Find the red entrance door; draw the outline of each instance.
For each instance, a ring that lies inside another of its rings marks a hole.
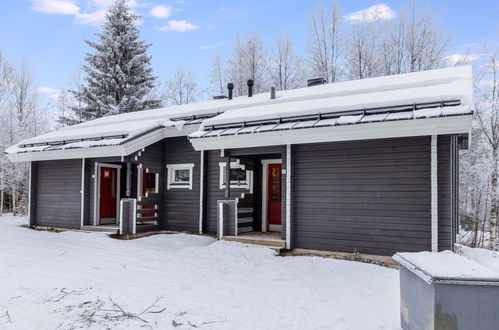
[[[100,224],[107,223],[116,223],[117,203],[117,169],[115,168],[101,167],[100,180]]]
[[[281,225],[281,174],[282,164],[268,164],[268,173],[267,196],[267,217],[270,231],[274,228]]]

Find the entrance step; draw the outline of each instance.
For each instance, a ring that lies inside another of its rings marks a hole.
[[[222,239],[226,241],[231,241],[243,243],[248,244],[253,244],[267,246],[276,249],[284,249],[285,247],[285,242],[284,240],[261,237],[255,236],[246,235],[244,236],[224,236]]]
[[[101,225],[97,226],[83,226],[82,225],[81,230],[86,231],[105,232],[105,233],[116,234],[118,233],[119,227],[116,225],[112,226]]]

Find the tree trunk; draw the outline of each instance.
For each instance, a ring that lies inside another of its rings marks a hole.
[[[0,180],[0,216],[2,216],[4,212],[4,191],[5,187],[4,182],[4,171],[3,167],[1,167],[0,172],[1,177]],[[2,166],[1,163],[0,166]]]
[[[17,214],[16,192],[15,182],[12,187],[12,198],[11,196],[12,204],[12,212],[13,216],[16,216]]]
[[[490,232],[489,249],[496,250],[497,230],[497,216],[498,212],[497,205],[497,191],[498,177],[497,173],[498,165],[498,160],[499,156],[498,152],[499,146],[492,146],[492,166],[491,181],[490,214]]]

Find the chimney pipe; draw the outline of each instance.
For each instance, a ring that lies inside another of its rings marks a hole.
[[[228,98],[230,101],[233,97],[233,93],[234,85],[233,83],[229,83],[227,84],[228,92]]]
[[[248,90],[248,97],[252,97],[253,93],[253,89],[254,81],[251,79],[250,78],[247,82]]]
[[[270,94],[271,98],[270,96],[271,99],[276,99],[276,87],[272,86],[271,89]]]

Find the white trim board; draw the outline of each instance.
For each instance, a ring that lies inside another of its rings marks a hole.
[[[431,252],[438,252],[438,138],[436,135],[432,135],[431,138]]]
[[[262,171],[262,197],[261,195],[262,203],[262,212],[261,216],[262,222],[261,224],[262,232],[267,232],[268,230],[267,226],[268,222],[267,217],[267,193],[268,171],[268,164],[282,164],[282,159],[261,159]],[[282,204],[282,198],[281,201]]]
[[[291,145],[287,143],[286,148],[286,218],[285,216],[286,222],[286,248],[289,249],[291,248],[291,190],[292,192],[291,185],[291,177],[292,173],[291,168],[292,157],[291,152]]]
[[[190,141],[196,151],[205,150],[213,150],[227,148],[238,148],[279,145],[359,140],[432,135],[470,133],[473,115],[463,115],[458,116],[382,122],[367,123],[348,125],[297,129],[235,135],[201,138],[191,138]]]
[[[201,150],[200,155],[200,186],[199,207],[199,233],[201,234],[203,231],[203,216],[204,208],[203,210],[204,198],[204,172],[205,152]]]
[[[29,161],[29,168],[28,187],[28,209],[27,216],[29,223],[30,225],[31,223],[31,207],[33,199],[32,194],[32,171],[33,163]],[[2,167],[2,173],[0,173],[2,176],[2,185],[1,189],[4,189],[3,183],[4,177],[3,178],[4,174],[3,169]],[[35,223],[32,225],[36,225],[36,220],[35,218]],[[3,215],[0,213],[0,217],[1,216]],[[0,212],[1,212],[4,210],[0,210]]]
[[[82,162],[81,181],[81,192],[80,190],[81,198],[81,227],[85,226],[84,225],[84,216],[85,196],[85,158],[82,158]]]

